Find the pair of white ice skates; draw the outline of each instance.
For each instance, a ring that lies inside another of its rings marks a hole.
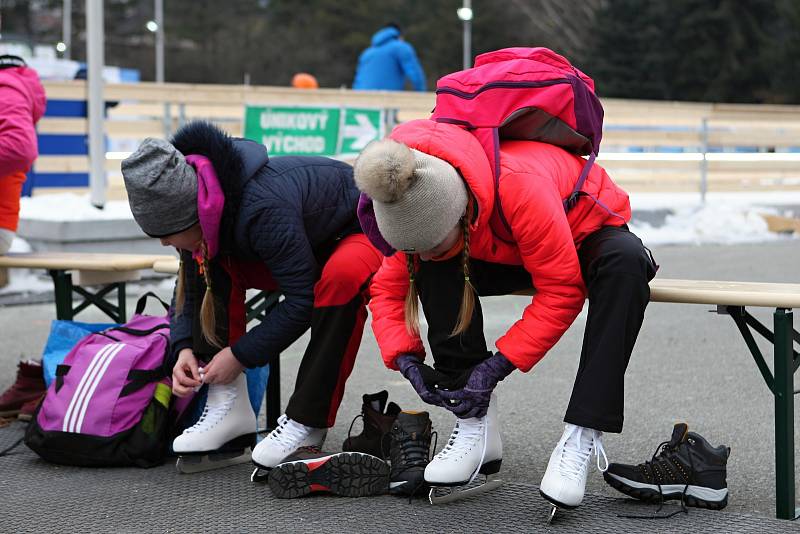
[[[260,468],[270,469],[301,447],[322,445],[327,429],[310,428],[290,420],[284,415],[279,419],[277,428],[256,446],[257,420],[250,403],[247,388],[246,376],[242,374],[231,384],[210,384],[205,408],[198,422],[184,431],[173,443],[173,449],[179,456],[176,466],[180,473],[195,473],[253,461]],[[259,468],[253,473],[253,480],[260,479]]]
[[[447,444],[426,467],[425,480],[431,486],[430,503],[440,503],[459,499],[496,488],[502,482],[496,477],[502,462],[502,449],[497,412],[497,397],[492,395],[487,415],[483,418],[463,419],[458,420]],[[552,453],[540,487],[540,494],[553,505],[547,522],[551,522],[558,508],[570,509],[579,506],[582,502],[592,455],[596,456],[598,468],[602,471],[607,468],[608,463],[602,443],[602,433],[588,428],[567,424],[564,433]],[[470,486],[479,475],[486,476],[481,486]],[[601,457],[606,466],[601,466]]]

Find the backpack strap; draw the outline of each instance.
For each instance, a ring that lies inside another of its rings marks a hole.
[[[584,166],[577,182],[571,194],[563,202],[565,212],[567,213],[576,205],[578,200],[581,195],[581,190],[596,158],[596,152],[592,152]]]
[[[71,367],[70,365],[60,364],[56,366],[55,379],[55,388],[56,394],[60,390],[63,385],[63,377],[70,371]]]
[[[140,297],[137,302],[135,310],[135,315],[141,315],[144,311],[149,296],[155,299],[164,307],[165,311],[169,311],[169,305],[165,302],[153,292],[147,292]]]
[[[160,380],[166,376],[164,367],[160,367],[160,368],[149,370],[134,369],[130,370],[127,376],[128,383],[122,389],[119,396],[124,397],[137,391],[149,384]]]

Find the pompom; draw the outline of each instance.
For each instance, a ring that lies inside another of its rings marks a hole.
[[[415,158],[411,150],[406,145],[387,138],[382,140],[371,142],[359,155],[354,166],[354,178],[359,189],[376,201],[390,203],[398,201],[414,181]]]

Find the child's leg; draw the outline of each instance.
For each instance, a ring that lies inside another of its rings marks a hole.
[[[324,266],[321,277],[315,287],[314,309],[312,313],[311,337],[299,369],[295,390],[288,404],[286,413],[289,418],[307,426],[321,428],[332,427],[343,395],[345,383],[352,370],[359,347],[367,314],[366,306],[368,282],[381,265],[382,256],[369,242],[363,234],[354,234],[343,239]]]
[[[564,420],[569,423],[605,432],[621,432],[623,423],[624,375],[649,302],[649,281],[655,276],[655,266],[639,238],[624,227],[604,227],[588,237],[583,243],[579,251],[583,275],[589,294],[589,306],[579,367],[569,405]]]

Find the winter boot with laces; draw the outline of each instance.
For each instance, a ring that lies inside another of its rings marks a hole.
[[[608,463],[602,442],[602,432],[591,429],[570,424],[566,424],[565,431],[552,453],[544,476],[540,485],[540,494],[553,505],[548,520],[548,524],[554,517],[557,509],[562,508],[569,509],[578,507],[582,502],[584,496],[589,466],[592,454],[596,456],[598,469],[606,471]],[[606,467],[601,467],[601,456],[604,462]]]
[[[502,449],[497,412],[497,397],[493,394],[491,398],[489,408],[486,416],[479,418],[458,419],[448,442],[426,467],[424,475],[425,480],[431,487],[429,498],[432,504],[448,502],[488,491],[501,485],[501,480],[491,476],[499,472],[502,462]],[[482,484],[476,487],[463,488],[472,483],[480,473],[486,476]]]
[[[389,402],[387,407],[388,393],[385,389],[379,393],[363,395],[362,413],[354,418],[347,437],[342,446],[343,451],[361,452],[385,459],[387,453],[384,446],[384,439],[391,429],[397,415],[401,411],[399,406],[393,402]],[[363,422],[363,429],[360,435],[350,436],[354,423],[360,417]]]
[[[410,496],[425,487],[425,469],[430,459],[430,451],[432,435],[432,424],[428,412],[400,412],[397,416],[389,434],[389,454],[391,466],[389,489],[390,493]]]
[[[25,403],[39,399],[46,391],[43,372],[43,368],[40,362],[30,361],[25,361],[18,364],[18,368],[16,381],[6,390],[0,396],[0,417],[6,417],[17,416]]]
[[[644,501],[655,503],[679,499],[689,506],[719,510],[725,507],[728,501],[728,491],[726,481],[726,465],[731,449],[723,445],[714,448],[705,438],[694,432],[688,432],[688,426],[684,423],[675,424],[670,441],[659,444],[651,460],[637,465],[629,465],[612,463],[604,474],[604,478],[608,484],[625,494]]]
[[[256,467],[251,476],[251,482],[267,482],[269,471],[301,448],[308,447],[320,448],[324,442],[327,432],[327,428],[317,428],[309,427],[288,418],[286,413],[279,417],[277,427],[268,434],[253,450],[252,459]]]
[[[257,421],[249,399],[245,374],[241,373],[237,379],[229,384],[209,384],[208,395],[204,411],[196,424],[188,428],[173,441],[173,450],[180,455],[176,465],[180,473],[193,473],[243,463],[250,460],[252,448],[256,440]]]

